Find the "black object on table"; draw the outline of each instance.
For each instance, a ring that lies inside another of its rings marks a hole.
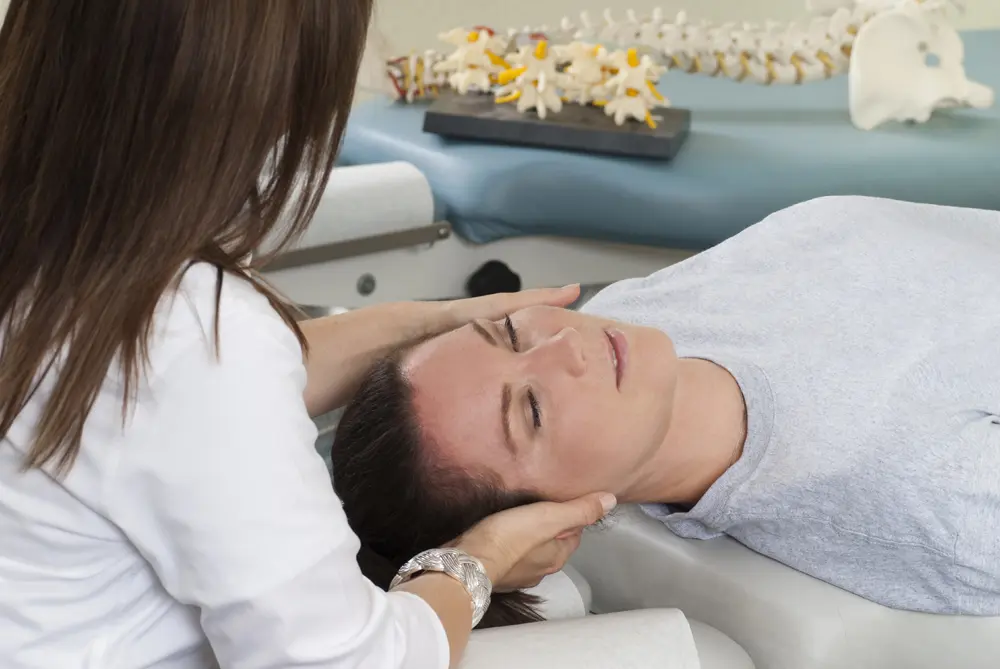
[[[521,279],[519,275],[511,270],[507,264],[497,260],[489,260],[472,273],[466,283],[467,296],[476,297],[492,294],[517,292],[521,290]]]
[[[691,122],[691,110],[674,108],[657,108],[652,111],[657,128],[651,128],[645,123],[629,119],[621,127],[599,107],[565,103],[558,113],[549,112],[543,121],[534,111],[520,113],[512,103],[497,104],[492,95],[475,93],[466,95],[445,91],[425,112],[423,131],[449,138],[622,156],[670,160],[677,154],[688,136]]]

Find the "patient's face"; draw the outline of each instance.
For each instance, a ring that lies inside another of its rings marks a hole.
[[[505,489],[536,493],[547,499],[562,500],[601,490],[623,496],[643,475],[643,466],[663,443],[670,421],[676,379],[676,356],[670,339],[659,330],[633,326],[557,308],[534,307],[511,314],[509,321],[478,321],[423,343],[404,359],[404,370],[413,388],[416,413],[436,452],[431,456],[473,471],[490,470],[502,479]]]

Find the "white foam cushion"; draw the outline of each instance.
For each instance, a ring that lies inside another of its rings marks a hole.
[[[581,575],[572,568],[567,568],[577,576],[571,576],[566,570],[557,572],[544,578],[537,586],[526,591],[541,598],[539,612],[547,620],[583,617],[588,614],[591,602],[589,587]]]
[[[727,635],[748,652],[758,668],[766,669],[845,669],[901,667],[908,669],[996,669],[1000,655],[1000,618],[949,617],[892,610],[795,571],[745,548],[729,538],[706,541],[681,539],[636,508],[621,506],[608,526],[587,532],[571,562],[589,582],[593,592],[592,610],[602,612],[673,606],[684,611],[690,619],[704,622]]]
[[[586,669],[754,669],[750,659],[737,645],[720,633],[703,625],[689,624],[683,613],[677,610],[661,609],[628,612],[483,630],[473,634],[460,669]]]

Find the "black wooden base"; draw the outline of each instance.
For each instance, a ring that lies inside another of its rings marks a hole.
[[[519,113],[514,103],[497,104],[492,95],[476,94],[461,95],[443,91],[440,97],[425,112],[423,131],[450,138],[615,155],[670,160],[677,154],[689,134],[691,115],[690,110],[673,108],[654,109],[655,129],[631,119],[619,127],[603,108],[566,103],[560,112],[548,114],[544,121],[535,112]]]

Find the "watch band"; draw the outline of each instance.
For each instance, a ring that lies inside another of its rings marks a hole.
[[[443,572],[459,581],[470,595],[473,611],[472,628],[476,627],[482,619],[491,602],[492,585],[481,562],[463,551],[452,548],[438,548],[422,552],[403,565],[390,584],[390,590],[410,580],[420,572],[429,571]]]

